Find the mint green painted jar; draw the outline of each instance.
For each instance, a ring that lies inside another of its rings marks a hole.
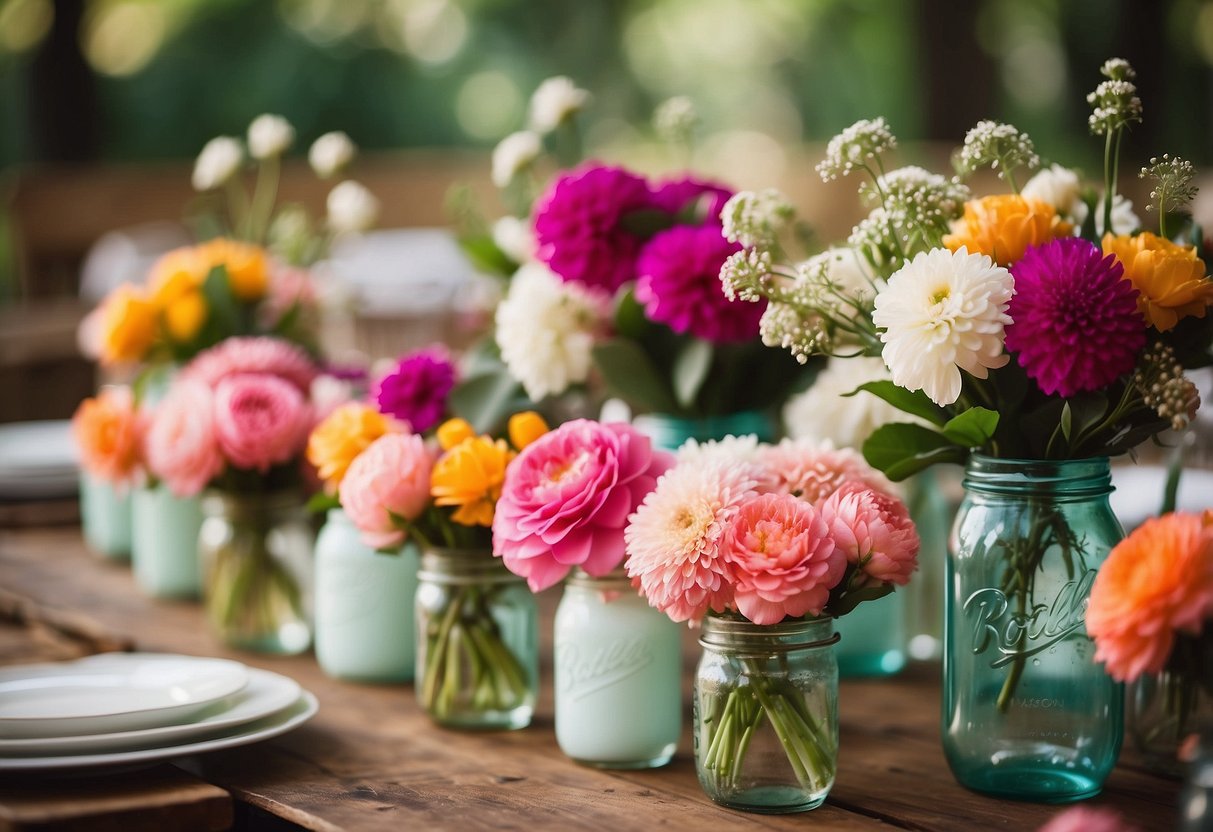
[[[163,484],[153,488],[143,487],[134,490],[132,497],[132,564],[137,583],[144,592],[154,597],[198,598],[202,589],[198,553],[198,536],[202,521],[199,497],[182,498],[175,496]]]
[[[119,492],[112,484],[83,471],[80,477],[80,505],[82,532],[86,544],[92,551],[105,558],[117,561],[124,561],[130,559],[132,536],[132,511],[130,490]]]

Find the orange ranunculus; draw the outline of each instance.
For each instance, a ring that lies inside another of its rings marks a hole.
[[[536,411],[524,411],[512,415],[508,422],[508,434],[512,445],[520,451],[550,430],[545,420]]]
[[[451,519],[463,525],[488,527],[492,525],[495,507],[501,493],[506,467],[516,454],[504,440],[494,440],[486,436],[473,436],[454,446],[440,457],[431,474],[431,491],[437,506],[458,506]]]
[[[962,220],[954,227],[955,233],[943,236],[943,244],[953,252],[964,246],[971,253],[984,253],[1000,265],[1008,266],[1022,258],[1028,247],[1041,245],[1059,237],[1072,236],[1073,225],[1058,218],[1055,208],[1045,202],[1016,195],[995,195],[967,202]]]
[[[131,482],[141,471],[141,443],[142,421],[136,408],[131,390],[125,387],[109,387],[101,390],[95,398],[86,399],[79,405],[72,419],[72,431],[80,453],[82,467],[93,476],[113,484],[123,485]]]
[[[177,342],[188,342],[196,336],[207,319],[208,307],[201,293],[197,291],[192,291],[177,298],[164,308],[163,312],[165,328],[172,339]]]
[[[236,297],[244,301],[255,301],[265,296],[269,283],[269,262],[265,250],[257,246],[224,238],[217,238],[198,247],[198,253],[204,265],[203,276],[217,266],[225,266],[230,288]]]
[[[1164,332],[1174,327],[1181,318],[1190,316],[1203,317],[1208,306],[1213,303],[1213,281],[1207,276],[1205,264],[1197,255],[1194,246],[1181,246],[1147,231],[1134,236],[1106,234],[1102,240],[1103,253],[1115,255],[1124,267],[1124,275],[1139,292],[1138,308],[1156,330]]]
[[[101,318],[101,342],[100,357],[103,363],[110,364],[138,362],[144,358],[155,341],[157,326],[156,308],[140,291],[129,285],[121,285],[104,300]]]
[[[436,431],[436,435],[439,445],[444,451],[450,449],[475,435],[474,427],[464,419],[456,417],[443,422]]]
[[[392,432],[403,432],[403,426],[365,403],[349,402],[338,407],[314,428],[308,440],[306,452],[307,459],[317,470],[318,476],[323,480],[327,493],[335,493],[349,466],[357,456],[379,437]]]
[[[152,301],[162,310],[181,296],[197,290],[205,274],[195,248],[183,247],[171,251],[160,257],[152,267],[148,276],[148,288]]]

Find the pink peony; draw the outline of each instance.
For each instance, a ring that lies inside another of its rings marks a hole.
[[[165,397],[151,412],[149,429],[144,439],[144,454],[150,471],[164,482],[171,492],[180,497],[189,497],[197,494],[223,470],[224,462],[215,433],[213,395],[205,384],[187,379],[180,379],[174,383]]]
[[[866,577],[854,586],[878,582],[905,585],[916,568],[920,541],[906,506],[898,499],[869,487],[861,482],[848,482],[820,504],[820,511],[846,561],[854,565]]]
[[[214,390],[222,379],[241,373],[259,373],[277,376],[289,382],[305,394],[320,371],[307,353],[299,347],[286,341],[269,337],[238,337],[225,340],[195,357],[182,372],[183,377],[201,381]]]
[[[216,386],[214,399],[215,433],[221,450],[230,464],[237,468],[254,469],[264,473],[273,465],[287,462],[303,451],[311,425],[311,409],[300,390],[279,376],[262,373],[240,373],[222,378]]]
[[[785,439],[777,445],[763,447],[760,451],[760,459],[778,479],[777,491],[791,494],[814,504],[818,504],[847,482],[859,482],[885,494],[893,495],[894,487],[882,474],[872,467],[854,450],[837,448],[829,441],[817,442],[807,439]]]
[[[1113,810],[1101,808],[1074,807],[1057,815],[1046,824],[1040,828],[1039,832],[1139,832],[1138,827],[1125,822],[1119,814]]]
[[[848,561],[830,536],[830,527],[810,504],[789,494],[762,494],[742,503],[726,530],[721,545],[724,559],[731,568],[737,610],[757,625],[777,624],[788,616],[819,615],[829,600],[831,589],[842,579]]]
[[[425,510],[430,498],[430,476],[434,459],[420,435],[391,433],[380,437],[359,454],[350,465],[339,487],[340,503],[350,519],[360,530],[363,541],[369,546],[379,549],[397,546],[404,541],[405,534],[393,517],[414,520]]]
[[[493,522],[493,548],[511,571],[526,578],[533,592],[546,589],[565,577],[575,564],[593,576],[603,576],[619,566],[624,556],[624,527],[628,517],[655,486],[658,478],[674,461],[670,454],[654,450],[648,438],[628,425],[578,420],[567,423],[535,440],[509,465]]]

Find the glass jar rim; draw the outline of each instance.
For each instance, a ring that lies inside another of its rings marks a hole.
[[[963,485],[967,491],[1011,496],[1032,493],[1039,493],[1076,498],[1105,496],[1113,491],[1109,457],[1103,456],[1059,460],[1043,459],[1003,458],[973,452],[965,468]]]
[[[273,491],[248,493],[232,492],[219,489],[209,489],[201,494],[200,507],[205,515],[212,516],[223,514],[234,516],[242,516],[263,511],[277,514],[293,510],[302,510],[304,506],[303,494],[299,490],[287,488]]]
[[[708,649],[726,649],[739,655],[763,655],[829,647],[840,641],[840,634],[834,628],[834,620],[829,617],[785,621],[770,625],[759,625],[741,617],[723,616],[710,613],[703,619],[699,644]]]
[[[418,579],[427,582],[464,585],[468,584],[521,582],[525,580],[509,571],[501,558],[494,555],[491,548],[456,548],[422,547]]]

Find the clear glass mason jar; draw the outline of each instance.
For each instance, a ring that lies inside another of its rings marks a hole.
[[[1176,777],[1184,775],[1185,764],[1180,758],[1180,748],[1194,735],[1213,737],[1213,697],[1199,679],[1164,671],[1158,674],[1144,675],[1127,686],[1127,728],[1135,746],[1152,768],[1161,773]]]
[[[312,631],[313,534],[300,494],[290,491],[261,494],[235,494],[215,491],[203,495],[202,506],[204,518],[199,535],[199,554],[203,564],[205,606],[214,632],[228,645],[259,652],[275,654],[298,654],[310,647]]]
[[[199,559],[199,535],[203,517],[199,496],[177,497],[162,483],[154,487],[141,487],[134,490],[131,499],[131,559],[136,584],[149,596],[161,598],[198,598],[202,588],[202,575]]]
[[[315,650],[317,661],[325,673],[336,678],[374,682],[412,681],[415,661],[414,604],[417,583],[418,557],[416,546],[408,542],[394,553],[379,552],[362,542],[359,531],[342,509],[330,509],[315,545]]]
[[[1108,458],[1061,461],[1009,460],[973,455],[966,470],[964,498],[953,528],[947,571],[942,727],[944,751],[953,773],[963,786],[993,795],[1046,802],[1067,802],[1096,795],[1115,764],[1122,742],[1123,691],[1094,660],[1094,646],[1085,629],[1085,612],[1096,571],[1123,533],[1109,505],[1110,477]]]
[[[538,627],[536,603],[524,580],[513,574],[488,549],[423,549],[415,605],[417,641],[415,687],[419,703],[437,723],[446,727],[476,729],[516,729],[526,727],[532,719],[538,686]]]
[[[673,757],[681,731],[681,628],[635,592],[622,569],[602,578],[593,578],[577,568],[567,581],[554,621],[555,731],[560,750],[577,762],[601,768],[638,769],[663,766]]]
[[[771,418],[766,412],[754,410],[697,419],[680,417],[667,414],[643,414],[633,419],[633,427],[650,437],[656,447],[666,450],[676,450],[689,439],[700,441],[718,440],[730,436],[756,435],[760,441],[771,441],[775,435],[775,428]]]
[[[700,644],[705,648],[697,670],[693,700],[694,750],[698,776],[705,793],[715,802],[732,808],[759,813],[789,813],[811,810],[824,801],[835,779],[838,744],[838,672],[833,647],[838,639],[832,619],[787,622],[761,627],[739,617],[708,615],[703,622]]]

